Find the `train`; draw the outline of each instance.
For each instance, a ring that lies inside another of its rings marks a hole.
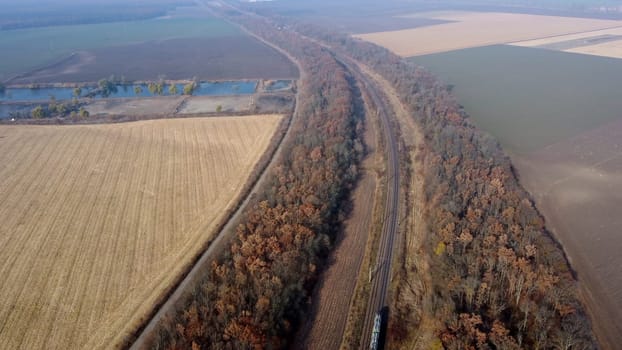
[[[375,315],[374,320],[369,347],[370,350],[380,350],[384,349],[386,333],[387,322],[389,313],[389,308],[386,306],[380,309]]]
[[[374,319],[374,324],[371,336],[370,349],[371,350],[377,350],[378,348],[381,330],[382,322],[382,316],[380,312],[377,312]]]

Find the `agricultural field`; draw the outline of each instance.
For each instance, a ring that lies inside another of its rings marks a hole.
[[[355,35],[360,38],[385,47],[397,54],[405,57],[444,52],[461,49],[513,42],[602,29],[618,27],[622,27],[622,21],[595,19],[549,16],[526,14],[481,12],[441,11],[417,13],[406,17],[425,18],[451,22],[443,24],[416,28]]]
[[[622,247],[621,222],[618,215],[622,210],[622,199],[617,191],[622,185],[622,99],[622,60],[541,49],[499,45],[461,50],[412,58],[414,62],[425,66],[453,87],[453,92],[477,125],[497,138],[511,157],[522,184],[533,196],[538,207],[546,218],[547,226],[562,244],[578,276],[599,340],[613,348],[622,340],[622,293],[622,259],[619,252]]]
[[[213,37],[202,37],[161,40],[152,40],[145,42],[99,48],[80,52],[59,63],[12,80],[13,84],[49,83],[60,82],[93,82],[113,74],[118,77],[122,76],[131,81],[154,81],[161,77],[174,80],[190,80],[194,78],[201,80],[264,79],[291,79],[299,77],[297,69],[286,57],[264,44],[245,34],[236,33],[234,29],[231,33],[223,33],[212,32]]]
[[[604,349],[616,349],[622,340],[622,267],[622,260],[619,253],[622,249],[621,227],[622,196],[619,190],[622,186],[622,113],[619,119],[524,156],[513,155],[512,160],[520,175],[522,184],[532,193],[539,208],[546,218],[548,228],[556,234],[569,256],[572,265],[578,272],[578,276],[583,288],[583,295],[594,316],[593,321]]]
[[[622,58],[622,27],[610,29],[591,31],[575,34],[557,36],[541,39],[516,42],[510,44],[517,46],[542,48],[561,51],[616,58]]]
[[[86,2],[76,1],[47,1],[43,7],[40,0],[2,0],[2,12],[0,12],[0,30],[7,30],[36,27],[46,27],[56,25],[115,22],[137,20],[161,17],[166,15],[179,6],[194,4],[191,0],[134,0],[130,2],[122,0],[94,0]]]
[[[3,201],[0,211],[0,296],[0,349],[29,349],[108,348],[120,343],[147,314],[166,289],[212,237],[217,226],[235,203],[257,161],[266,149],[283,117],[276,115],[239,117],[170,119],[117,124],[67,126],[0,126],[0,197]]]
[[[3,54],[3,60],[0,66],[0,80],[5,80],[14,75],[27,72],[34,69],[43,67],[67,57],[74,52],[105,47],[124,45],[153,40],[162,40],[178,38],[214,37],[242,35],[237,28],[221,20],[205,18],[199,19],[173,18],[171,19],[158,19],[127,22],[75,25],[0,31],[0,50]]]
[[[453,92],[479,127],[498,138],[506,150],[518,153],[528,153],[576,135],[582,131],[591,129],[620,118],[622,107],[622,61],[617,59],[580,55],[554,51],[501,45],[497,45],[416,57],[411,60],[427,68],[453,87]]]
[[[299,1],[259,1],[245,5],[257,11],[264,13],[274,13],[307,22],[326,28],[346,33],[357,34],[382,31],[388,31],[406,29],[446,23],[447,21],[429,18],[397,17],[402,14],[425,10],[435,9],[442,5],[429,3],[383,2],[368,0],[346,0],[334,1],[320,0],[311,2]]]

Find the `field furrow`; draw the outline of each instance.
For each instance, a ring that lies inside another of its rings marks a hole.
[[[202,246],[214,233],[217,224],[234,203],[256,162],[265,150],[281,120],[279,115],[158,120],[122,124],[67,126],[0,126],[0,221],[4,224],[0,228],[0,280],[0,348],[54,349],[111,347],[131,331]]]
[[[41,244],[39,253],[34,255],[38,257],[38,261],[43,261],[47,264],[56,264],[65,265],[64,259],[65,255],[63,243],[72,240],[67,235],[68,231],[64,226],[74,218],[71,217],[72,211],[67,211],[57,208],[55,217],[52,222],[47,225],[49,233],[46,238],[51,241]],[[59,304],[58,299],[61,295],[60,291],[58,287],[63,285],[57,282],[65,271],[54,271],[57,273],[45,275],[45,280],[38,281],[43,285],[35,289],[36,293],[37,303],[41,305],[45,304],[45,295],[44,291],[51,290],[55,291],[52,300],[51,307],[44,310],[39,314],[31,315],[46,320],[53,319],[53,315]],[[68,175],[78,173],[82,174],[84,170],[84,164],[76,162],[61,162],[57,163],[56,170],[60,172],[63,182],[50,187],[51,189],[55,189],[54,198],[50,201],[55,202],[60,200],[59,196],[63,196],[62,188],[71,188],[75,189],[79,178]],[[40,337],[33,337],[28,333],[23,340],[25,343],[20,344],[20,348],[31,348],[44,346],[46,338]],[[80,137],[77,142],[73,142],[73,148],[75,152],[70,159],[78,159],[84,155],[80,154],[91,149],[82,147],[86,141],[84,137]],[[69,206],[74,206],[80,203],[75,201],[65,204]],[[29,319],[26,324],[32,323],[35,319]],[[29,329],[30,334],[35,330]]]

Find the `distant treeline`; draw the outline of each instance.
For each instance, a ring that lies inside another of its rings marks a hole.
[[[398,344],[416,331],[423,316],[440,324],[435,334],[445,349],[596,349],[589,319],[577,295],[576,282],[562,249],[545,229],[543,219],[535,208],[527,192],[520,186],[509,159],[495,140],[475,128],[447,88],[428,72],[378,46],[334,33],[326,33],[315,27],[289,22],[291,28],[329,43],[369,66],[391,83],[399,93],[400,99],[426,135],[423,161],[427,232],[425,245],[427,255],[416,259],[429,259],[432,286],[431,305],[414,305],[414,309],[391,311],[393,315],[389,327],[389,341]],[[401,281],[402,285],[413,284],[417,281]]]
[[[68,4],[64,3],[40,4],[28,4],[4,5],[0,14],[0,30],[7,30],[62,25],[88,24],[127,21],[148,19],[163,16],[178,6],[183,6],[185,3],[173,4],[169,1],[156,1],[152,3],[145,2],[133,3],[116,3],[110,4],[85,2]],[[185,5],[191,5],[192,1],[188,1]]]
[[[354,111],[351,86],[344,70],[329,53],[316,44],[288,31],[280,31],[270,23],[257,19],[233,17],[255,33],[282,48],[298,60],[304,77],[300,87],[297,117],[293,119],[291,136],[283,146],[283,151],[277,167],[269,174],[269,183],[258,196],[256,204],[247,210],[228,249],[206,269],[204,274],[176,314],[161,323],[147,346],[162,349],[196,349],[203,348],[226,349],[272,349],[285,347],[310,303],[311,292],[343,218],[343,203],[357,176],[357,165],[364,148],[359,140],[364,121]]]

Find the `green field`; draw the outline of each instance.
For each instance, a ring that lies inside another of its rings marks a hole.
[[[201,19],[187,18],[189,19],[177,18],[173,19],[160,19],[137,21],[81,25],[61,26],[4,31],[0,31],[0,52],[2,57],[0,61],[0,81],[10,77],[54,62],[68,56],[75,51],[120,45],[151,40],[161,40],[177,38],[210,37],[236,35],[241,35],[241,31],[235,27],[221,20],[212,18]]]
[[[413,61],[426,67],[445,82],[454,86],[454,94],[477,125],[496,137],[507,150],[520,153],[533,151],[622,117],[622,60],[530,48],[497,45],[415,57]]]

